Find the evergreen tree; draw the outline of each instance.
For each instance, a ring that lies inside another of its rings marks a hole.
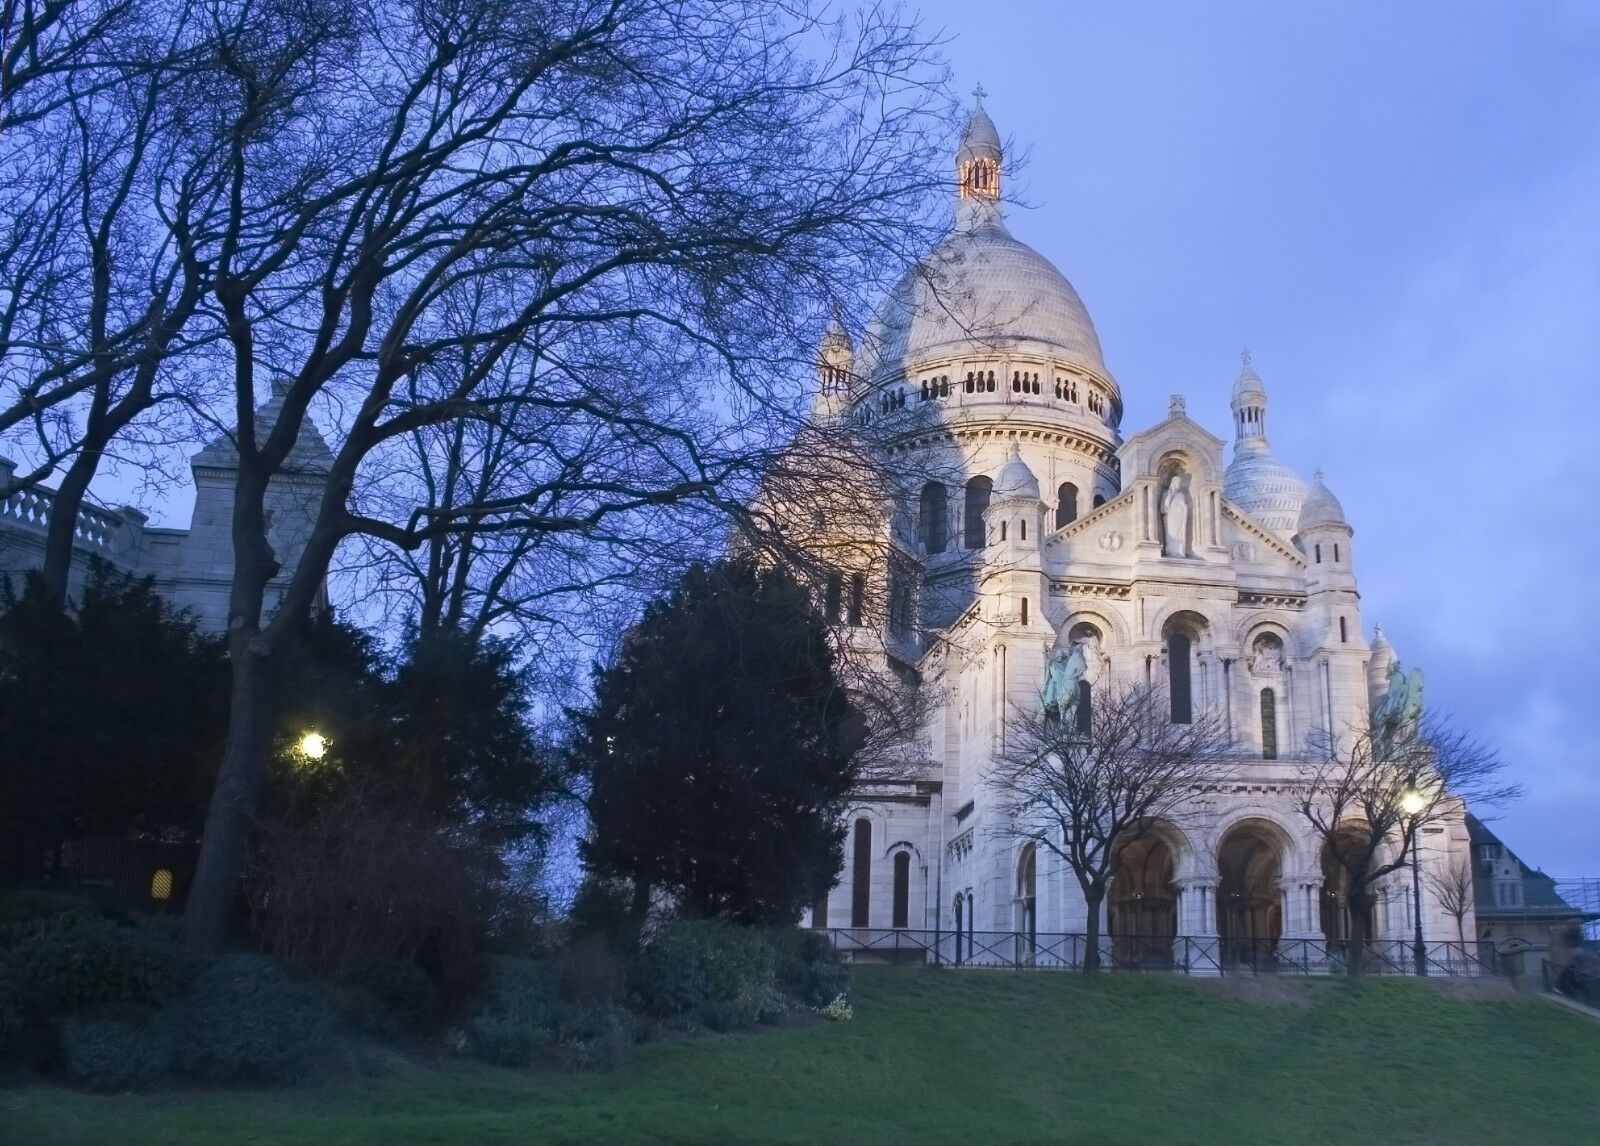
[[[590,781],[591,834],[582,845],[582,858],[595,875],[631,879],[635,917],[641,917],[654,890],[672,894],[685,914],[752,923],[794,923],[801,910],[831,885],[842,863],[842,815],[856,778],[861,725],[838,679],[828,629],[803,586],[781,569],[760,569],[744,561],[692,567],[669,596],[654,602],[626,638],[614,664],[595,673],[595,704],[579,716],[574,762]]]
[[[147,579],[135,580],[95,561],[79,600],[62,605],[32,577],[19,598],[7,586],[0,604],[0,836],[12,842],[3,861],[15,877],[35,877],[46,864],[54,868],[68,839],[129,833],[180,839],[199,828],[226,726],[228,668],[222,641],[201,633],[191,618],[174,610]]]

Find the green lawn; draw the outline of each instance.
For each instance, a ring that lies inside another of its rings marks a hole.
[[[412,1143],[775,1141],[779,1142],[1082,1141],[1096,1143],[1415,1143],[1590,1142],[1600,1140],[1600,1024],[1535,999],[1479,1000],[1404,981],[1265,983],[1265,998],[1241,997],[1229,984],[1109,975],[1092,982],[1071,975],[867,969],[858,972],[854,1022],[645,1046],[633,1063],[611,1076],[521,1074],[479,1067],[406,1068],[394,1076],[294,1090],[181,1091],[135,1096],[91,1096],[53,1086],[0,1090],[0,1141],[35,1143],[345,1142]]]

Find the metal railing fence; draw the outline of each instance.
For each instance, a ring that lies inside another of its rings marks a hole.
[[[1081,971],[1090,946],[1087,934],[1013,931],[953,931],[863,927],[826,929],[825,933],[835,948],[851,961],[962,967]],[[1349,941],[1247,937],[1197,936],[1164,937],[1103,935],[1097,939],[1102,969],[1199,974],[1287,974],[1308,975],[1339,974],[1347,970],[1353,952]],[[1432,976],[1493,975],[1499,971],[1492,943],[1426,942],[1425,971]],[[1365,944],[1364,971],[1377,975],[1415,975],[1415,950],[1410,939],[1381,939]]]

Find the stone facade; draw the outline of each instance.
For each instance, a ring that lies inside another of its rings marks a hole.
[[[957,159],[958,198],[952,232],[889,293],[856,348],[835,328],[822,349],[816,417],[870,428],[906,475],[890,533],[891,561],[911,570],[919,593],[916,631],[889,623],[846,635],[855,644],[877,642],[885,671],[914,676],[934,699],[923,767],[864,789],[851,815],[841,880],[812,918],[813,926],[1054,933],[1083,932],[1086,908],[1073,874],[1057,858],[997,831],[998,803],[985,780],[1005,742],[1007,712],[1035,707],[1050,650],[1085,642],[1091,678],[1167,681],[1175,654],[1185,658],[1194,704],[1221,716],[1237,749],[1237,771],[1161,826],[1155,883],[1109,895],[1102,929],[1208,938],[1247,927],[1256,939],[1317,941],[1340,937],[1344,907],[1325,876],[1321,843],[1297,811],[1296,792],[1314,758],[1313,733],[1363,726],[1396,654],[1381,634],[1368,641],[1358,588],[1353,530],[1319,474],[1310,484],[1270,454],[1267,387],[1246,357],[1231,392],[1233,450],[1191,418],[1178,395],[1159,424],[1122,436],[1122,397],[1081,299],[1058,270],[1008,232],[1000,203],[1000,136],[980,108],[971,119]],[[1380,940],[1408,940],[1413,933],[1409,866],[1383,880],[1372,933]],[[1423,834],[1422,864],[1442,865],[1469,847],[1461,809]],[[1424,893],[1424,929],[1430,940],[1454,939],[1455,923]],[[1248,869],[1243,901],[1224,868]]]
[[[214,441],[191,458],[196,500],[188,529],[148,527],[146,515],[130,506],[111,511],[87,505],[80,509],[69,588],[73,593],[80,589],[91,557],[102,558],[121,572],[153,577],[157,588],[180,608],[190,611],[203,628],[217,633],[226,630],[233,561],[231,532],[236,456],[233,442],[225,436]],[[270,482],[266,499],[269,542],[285,571],[292,568],[309,535],[333,456],[309,419],[280,474]],[[53,497],[51,490],[37,488],[0,495],[0,574],[18,582],[21,574],[39,565]],[[282,397],[277,393],[256,412],[258,433],[263,439],[277,419]],[[270,612],[281,593],[288,574],[281,572],[268,587],[267,604]],[[0,457],[0,490],[8,489],[15,467]]]

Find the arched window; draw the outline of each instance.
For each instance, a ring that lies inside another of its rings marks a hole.
[[[1025,541],[1027,538],[1027,522],[1025,518],[1019,521],[1020,539]]]
[[[1339,625],[1340,639],[1341,643],[1348,643],[1347,619],[1342,615],[1339,619]]]
[[[1338,543],[1334,543],[1333,548],[1333,561],[1337,564],[1340,560],[1340,548]]]
[[[929,481],[922,489],[920,503],[920,534],[927,553],[936,554],[944,552],[948,541],[948,500],[946,488],[941,482]]]
[[[1008,525],[1007,521],[1002,520],[1000,524],[1000,540],[1004,542],[1007,538],[1007,533]]]
[[[1314,545],[1314,559],[1315,563],[1321,563],[1322,559],[1320,543],[1319,544]]]
[[[983,474],[972,478],[966,483],[965,494],[963,542],[967,549],[982,549],[986,543],[984,518],[992,493],[992,480]]]
[[[1019,928],[1030,944],[1029,956],[1031,961],[1031,947],[1037,940],[1037,853],[1035,845],[1029,844],[1024,849],[1019,861],[1017,881],[1018,920]]]
[[[1178,724],[1188,724],[1192,722],[1191,672],[1191,642],[1189,637],[1181,633],[1173,633],[1168,639],[1168,657],[1171,716],[1172,722]]]
[[[830,573],[826,583],[824,599],[824,611],[826,620],[830,623],[837,622],[840,618],[843,586],[841,574],[837,573]]]
[[[872,830],[870,820],[861,817],[854,826],[851,919],[851,927],[865,927],[869,925],[870,892],[872,849]]]
[[[955,962],[959,965],[963,960],[964,916],[964,898],[959,892],[954,899]]]
[[[974,951],[974,937],[976,918],[974,907],[974,896],[969,891],[966,895],[967,921],[967,956],[970,961]]]
[[[1092,687],[1089,681],[1079,679],[1077,687],[1077,700],[1075,708],[1075,715],[1076,731],[1082,735],[1089,735],[1092,730]]]
[[[1021,600],[1020,620],[1023,625],[1029,624],[1029,599],[1024,596]]]
[[[1061,484],[1058,490],[1058,499],[1055,518],[1055,526],[1059,529],[1074,521],[1078,515],[1078,490],[1075,484],[1069,482]]]
[[[1105,504],[1106,498],[1104,494],[1097,493],[1093,496],[1092,503],[1092,508],[1096,509]]]
[[[850,596],[847,615],[847,623],[853,627],[860,627],[863,621],[865,586],[865,577],[863,573],[857,572],[852,575]]]
[[[892,928],[909,928],[909,904],[910,854],[903,850],[895,854],[894,860]]]
[[[1274,760],[1278,758],[1278,747],[1275,692],[1271,687],[1260,690],[1260,709],[1262,752],[1263,759]]]

